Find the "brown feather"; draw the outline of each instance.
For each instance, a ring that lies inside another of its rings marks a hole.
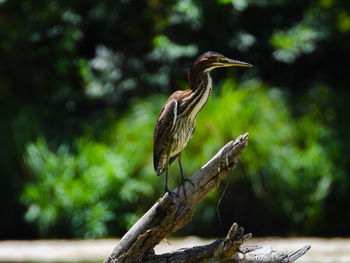
[[[154,161],[154,168],[158,175],[162,174],[165,168],[164,161],[164,156],[168,151],[169,144],[171,141],[171,131],[173,124],[174,120],[176,117],[174,113],[177,109],[177,105],[176,92],[169,97],[169,98],[163,107],[158,117],[155,129],[154,136],[154,145],[153,149]],[[171,156],[165,156],[169,158]]]

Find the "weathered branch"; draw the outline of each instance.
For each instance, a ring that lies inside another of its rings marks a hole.
[[[188,263],[197,262],[211,262],[252,263],[286,263],[293,262],[307,252],[310,248],[310,246],[306,246],[292,253],[280,252],[275,251],[271,248],[264,248],[256,246],[242,247],[241,246],[245,241],[251,238],[251,233],[243,235],[243,228],[234,223],[230,229],[225,239],[221,240],[217,240],[207,245],[199,246],[171,253],[167,253],[159,255],[151,255],[142,262],[151,263],[166,263],[170,262],[175,263],[184,262]]]
[[[196,247],[181,251],[159,255],[154,254],[154,247],[158,244],[166,237],[173,233],[185,225],[190,221],[195,210],[194,206],[202,200],[211,192],[216,189],[220,181],[227,176],[235,166],[238,158],[248,144],[248,133],[240,136],[234,141],[228,143],[205,165],[190,178],[194,185],[188,183],[181,189],[176,189],[170,194],[166,194],[153,205],[149,211],[145,213],[123,237],[117,245],[110,256],[105,259],[104,263],[130,262],[134,263],[141,262],[185,262],[189,263],[194,262],[276,262],[292,262],[306,252],[310,248],[305,248],[291,254],[282,254],[271,250],[268,252],[256,247],[242,249],[240,247],[244,241],[250,238],[251,234],[243,235],[243,228],[238,228],[237,224],[233,224],[227,236],[224,240],[218,240],[208,245]]]

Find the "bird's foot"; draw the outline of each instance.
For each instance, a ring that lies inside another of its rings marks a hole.
[[[172,191],[171,191],[167,188],[165,188],[163,193],[162,197],[168,193],[170,197],[171,195],[173,198],[176,194]]]
[[[178,197],[181,190],[181,188],[183,188],[183,192],[186,200],[187,198],[187,196],[185,186],[185,182],[189,182],[193,187],[195,187],[194,183],[189,179],[187,178],[181,177],[180,185],[179,185],[177,193],[177,195]]]

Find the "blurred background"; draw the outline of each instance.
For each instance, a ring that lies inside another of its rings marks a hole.
[[[241,157],[238,166],[219,188],[200,204],[193,219],[178,235],[197,235],[203,237],[223,236],[234,221],[256,236],[349,236],[350,209],[349,146],[350,122],[349,118],[350,2],[345,0],[143,0],[82,0],[68,1],[0,0],[0,190],[1,196],[0,239],[77,238],[120,237],[163,194],[164,178],[155,177],[152,156],[152,142],[155,123],[162,105],[173,91],[187,88],[187,71],[192,61],[203,52],[210,50],[253,64],[251,69],[233,68],[219,69],[212,72],[213,91],[208,103],[197,119],[196,132],[183,153],[183,166],[187,177],[198,169],[227,142],[246,132],[250,133],[249,145]],[[179,169],[175,162],[170,171],[170,185],[173,189],[179,182]]]

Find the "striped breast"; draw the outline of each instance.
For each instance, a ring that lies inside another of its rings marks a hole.
[[[173,130],[173,140],[170,157],[172,157],[180,153],[186,146],[194,131],[196,122],[196,117],[201,110],[207,102],[211,92],[212,86],[212,82],[210,77],[209,72],[205,72],[203,78],[200,78],[196,89],[189,94],[183,98],[179,106],[178,113],[175,124]]]

